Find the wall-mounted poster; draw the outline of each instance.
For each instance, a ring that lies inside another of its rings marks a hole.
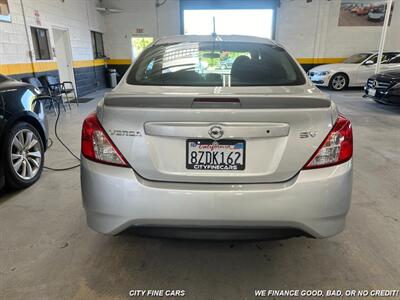
[[[339,26],[382,26],[383,24],[386,11],[386,1],[372,0],[341,0],[340,12],[339,17]],[[392,18],[394,2],[391,8],[391,12],[389,22],[390,26],[391,16]]]
[[[9,9],[8,0],[0,0],[0,21],[11,22],[10,10]]]

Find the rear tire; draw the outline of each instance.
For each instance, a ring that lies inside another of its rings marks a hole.
[[[338,73],[333,75],[329,83],[329,86],[332,90],[339,91],[343,90],[348,87],[349,81],[349,79],[347,75],[343,73]]]
[[[38,131],[31,124],[24,122],[17,122],[5,136],[5,148],[4,153],[6,182],[7,186],[13,189],[21,189],[29,187],[37,181],[40,177],[43,169],[44,161],[44,147],[42,139]]]

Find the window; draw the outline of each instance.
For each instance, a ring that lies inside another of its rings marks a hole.
[[[131,41],[132,49],[132,59],[135,60],[137,60],[136,59],[144,49],[152,43],[154,39],[153,37],[132,37]]]
[[[240,0],[180,0],[181,22],[181,33],[191,35],[209,35],[215,31],[217,35],[248,35],[274,39],[276,11],[282,1],[276,0],[248,0],[244,1]]]
[[[215,23],[215,30],[218,35],[248,35],[262,37],[271,39],[273,35],[274,13],[274,9],[218,9],[214,10],[208,9],[202,10],[184,10],[184,34],[191,35],[209,35],[213,33]]]
[[[103,34],[98,32],[92,31],[91,32],[92,42],[94,57],[96,59],[105,57],[104,51],[103,38]]]
[[[48,34],[48,30],[46,29],[31,27],[32,40],[33,42],[36,60],[49,60],[51,59],[49,43]]]
[[[391,59],[396,56],[396,53],[383,53],[382,56],[381,62],[384,63],[388,63],[390,59]],[[376,56],[375,54],[372,58],[368,59],[371,60],[375,63],[373,64],[377,63],[378,57],[377,53]]]
[[[395,57],[390,60],[389,63],[393,63],[400,64],[400,55],[399,55]]]
[[[343,61],[343,63],[356,64],[362,63],[365,60],[372,55],[370,54],[372,53],[360,53],[351,56]]]
[[[128,76],[127,83],[143,85],[188,86],[261,86],[284,85],[300,85],[305,83],[305,79],[297,65],[285,50],[274,45],[238,42],[194,42],[163,45],[156,45],[144,50],[141,60],[136,63]]]
[[[398,58],[399,53],[397,52],[390,52],[392,53],[387,53],[383,55],[382,59],[382,63],[394,63],[398,63],[398,59],[397,62],[396,62],[395,58]]]
[[[10,12],[8,4],[8,0],[0,0],[0,21],[11,22]]]

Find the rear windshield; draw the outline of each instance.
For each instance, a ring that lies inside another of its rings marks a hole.
[[[266,86],[289,85],[301,85],[305,83],[305,79],[297,64],[293,60],[283,48],[273,45],[249,43],[214,42],[184,43],[164,45],[156,45],[146,49],[138,59],[128,75],[127,81],[129,84],[142,85],[187,86]]]

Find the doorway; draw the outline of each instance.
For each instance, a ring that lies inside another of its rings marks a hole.
[[[53,35],[55,48],[55,52],[58,69],[59,72],[60,82],[69,81],[73,83],[75,89],[75,83],[73,69],[72,58],[72,54],[69,33],[67,29],[53,28]]]

